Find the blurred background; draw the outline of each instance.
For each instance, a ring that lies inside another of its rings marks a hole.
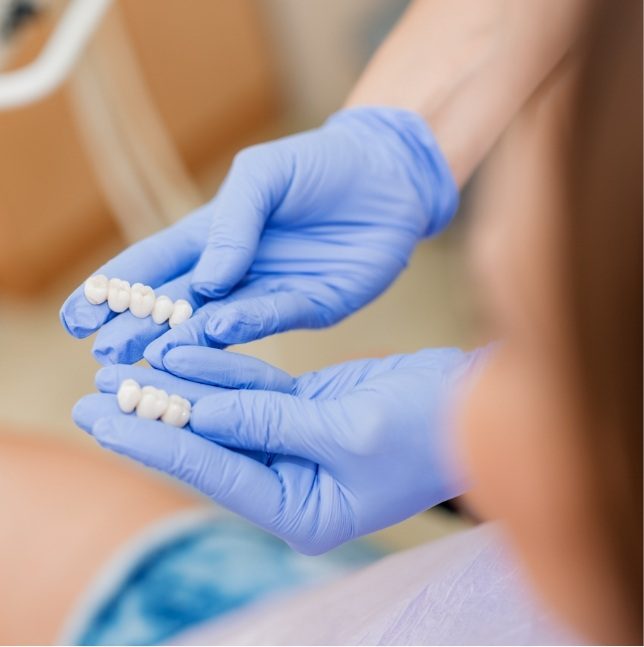
[[[97,365],[91,354],[92,339],[77,341],[66,335],[58,320],[58,310],[66,295],[105,261],[128,244],[172,222],[214,195],[235,152],[247,145],[317,125],[340,106],[366,62],[406,6],[405,0],[132,0],[114,0],[68,79],[52,94],[32,104],[0,112],[0,428],[22,434],[44,434],[95,448],[94,442],[74,426],[69,415],[75,400],[92,389]],[[295,374],[352,358],[414,351],[426,346],[472,345],[475,316],[464,261],[467,200],[449,231],[419,246],[408,270],[383,297],[363,311],[329,330],[292,332],[235,349],[258,356]],[[67,3],[0,0],[1,72],[19,68],[37,57]],[[407,546],[458,528],[466,522],[439,510],[426,514],[384,534],[392,546]]]

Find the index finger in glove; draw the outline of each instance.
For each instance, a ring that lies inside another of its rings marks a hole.
[[[191,269],[198,258],[204,246],[210,218],[210,204],[206,204],[175,225],[158,232],[128,248],[96,270],[95,274],[103,274],[110,278],[119,278],[133,283],[140,282],[155,288]],[[114,314],[105,303],[98,305],[90,304],[84,296],[84,288],[82,284],[67,298],[60,311],[60,321],[70,334],[78,338],[87,337],[97,330],[106,322],[113,318]]]
[[[166,372],[141,366],[134,366],[123,364],[118,364],[101,368],[96,375],[95,382],[98,389],[104,393],[117,393],[122,382],[127,379],[133,379],[142,386],[150,385],[164,390],[169,394],[175,394],[187,399],[193,404],[201,398],[220,392],[224,390],[214,386],[210,386],[179,378]]]
[[[182,346],[170,350],[163,359],[164,367],[176,376],[206,384],[239,389],[261,389],[291,393],[295,387],[296,380],[284,371],[256,358],[225,350],[196,346]]]

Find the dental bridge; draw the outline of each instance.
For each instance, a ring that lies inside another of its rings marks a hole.
[[[175,394],[169,395],[166,391],[150,386],[140,386],[134,379],[126,379],[121,384],[117,393],[117,400],[120,410],[125,413],[135,413],[139,417],[151,420],[158,420],[175,427],[184,427],[189,421],[191,413],[191,404],[187,399]]]
[[[84,293],[88,302],[93,305],[100,305],[107,302],[109,309],[119,314],[128,310],[137,318],[144,318],[151,316],[155,323],[161,325],[167,322],[171,328],[179,325],[189,319],[193,313],[193,309],[190,303],[184,299],[179,299],[174,302],[168,297],[164,295],[156,297],[154,290],[149,286],[139,283],[134,283],[131,287],[128,281],[116,278],[108,279],[106,275],[99,274],[86,279],[84,286]]]

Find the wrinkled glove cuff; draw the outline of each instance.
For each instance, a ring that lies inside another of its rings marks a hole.
[[[412,111],[390,107],[366,106],[340,110],[327,119],[327,124],[341,124],[368,127],[373,136],[388,138],[392,145],[392,151],[396,156],[396,161],[404,165],[411,181],[416,188],[422,202],[427,219],[427,224],[422,236],[430,236],[439,232],[448,225],[458,208],[459,202],[459,190],[448,164],[429,127],[420,115]]]

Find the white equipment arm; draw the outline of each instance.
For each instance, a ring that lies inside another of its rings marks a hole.
[[[56,89],[66,78],[100,21],[113,0],[72,0],[62,17],[56,29],[35,61],[17,70],[0,75],[0,110],[15,108],[39,100]]]

